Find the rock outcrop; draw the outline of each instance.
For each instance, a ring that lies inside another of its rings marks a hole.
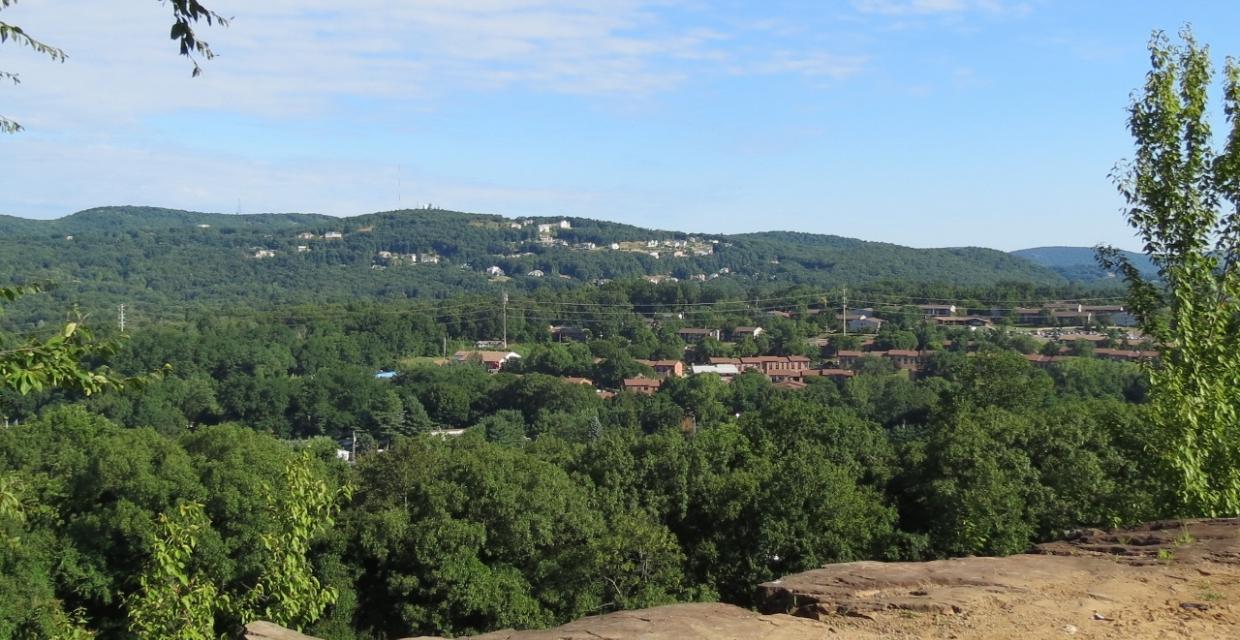
[[[269,622],[259,621],[246,625],[244,636],[244,640],[317,640],[317,639],[307,635],[278,626]]]
[[[590,617],[550,630],[500,631],[478,636],[479,640],[707,640],[732,639],[793,640],[831,638],[864,640],[929,638],[946,640],[1100,638],[1240,638],[1240,518],[1153,523],[1132,529],[1079,531],[1060,541],[1039,545],[1028,554],[999,558],[968,558],[918,563],[861,562],[838,564],[785,577],[760,585],[760,613],[724,604],[683,604]],[[246,640],[304,640],[303,634],[279,635],[263,626]]]

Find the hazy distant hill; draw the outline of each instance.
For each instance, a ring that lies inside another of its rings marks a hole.
[[[314,214],[257,214],[237,215],[195,212],[151,207],[128,207],[101,207],[84,210],[56,220],[31,220],[9,216],[0,216],[0,233],[26,236],[52,234],[77,234],[91,232],[163,231],[186,228],[204,224],[212,227],[254,230],[278,230],[299,228],[338,220],[332,217]]]
[[[917,249],[832,236],[782,232],[724,235],[662,231],[582,218],[568,218],[571,228],[559,228],[560,217],[517,221],[499,216],[436,210],[402,210],[342,218],[308,214],[227,215],[142,207],[103,207],[45,222],[0,216],[0,281],[52,281],[60,285],[53,295],[56,303],[100,310],[125,302],[136,313],[175,313],[184,307],[231,305],[238,308],[289,302],[337,302],[362,297],[397,299],[439,297],[471,291],[561,289],[605,280],[660,275],[745,289],[775,283],[829,287],[887,281],[946,283],[965,286],[1012,282],[1059,285],[1065,281],[1054,271],[1002,252],[982,248]],[[512,279],[495,280],[485,273],[496,266]],[[552,224],[553,230],[539,230],[538,224]]]
[[[1018,256],[1055,271],[1069,281],[1084,282],[1112,279],[1113,275],[1106,272],[1097,262],[1094,249],[1090,247],[1059,247],[1040,247],[1013,251],[1012,255]],[[1146,277],[1157,276],[1157,269],[1145,254],[1125,251],[1124,255],[1128,257]]]
[[[1055,280],[1046,269],[1017,256],[991,249],[972,247],[932,249],[915,249],[887,243],[865,241],[837,236],[780,231],[736,235],[732,237],[745,241],[755,249],[781,256],[781,265],[789,262],[809,271],[823,270],[862,274],[862,281],[890,279],[897,280],[939,281],[957,284],[986,284],[1004,280],[1045,283]]]

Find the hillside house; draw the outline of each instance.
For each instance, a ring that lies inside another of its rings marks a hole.
[[[761,356],[754,358],[742,358],[742,363],[747,366],[756,365],[756,369],[769,376],[791,372],[798,372],[808,368],[810,360],[803,356]]]
[[[957,311],[956,305],[937,305],[927,304],[925,305],[917,305],[917,307],[923,314],[925,318],[948,317],[954,315]]]
[[[336,231],[330,231],[325,233],[323,237],[328,240],[338,240],[343,238],[343,233]]]
[[[677,331],[677,335],[687,343],[695,343],[700,342],[708,337],[717,340],[721,340],[721,332],[717,329],[698,328],[686,327]]]
[[[837,352],[836,359],[842,368],[851,369],[857,365],[861,359],[865,358],[868,354],[866,352],[849,350],[842,350]]]
[[[740,370],[736,364],[725,363],[722,364],[692,365],[691,370],[694,375],[707,374],[713,374],[718,375],[726,381],[729,381],[736,376],[740,374]]]
[[[742,327],[737,327],[732,331],[731,336],[732,340],[737,341],[746,338],[756,338],[763,333],[762,327],[756,326],[751,327],[746,326]]]
[[[1136,326],[1136,318],[1122,306],[1114,305],[1083,306],[1081,311],[1092,313],[1095,319],[1099,324],[1103,324],[1117,326]]]
[[[881,319],[870,317],[859,317],[861,318],[849,319],[847,323],[847,329],[855,333],[876,333],[881,330],[884,323]]]
[[[824,368],[822,369],[810,369],[803,372],[803,378],[818,377],[822,377],[832,379],[847,379],[855,376],[856,372],[846,369]]]
[[[876,313],[873,308],[850,308],[844,313],[835,313],[834,316],[836,321],[841,323],[858,319],[865,319],[875,317]]]
[[[1052,319],[1057,323],[1063,325],[1082,325],[1091,323],[1093,320],[1093,313],[1085,311],[1061,310],[1063,311],[1052,311],[1050,314]]]
[[[979,328],[992,327],[993,323],[991,319],[978,316],[961,316],[957,317],[934,317],[933,320],[938,325],[945,326],[966,327],[975,330]]]
[[[1051,356],[1036,354],[1022,354],[1024,359],[1036,368],[1047,370],[1053,367],[1056,363],[1061,362],[1068,358],[1064,356]]]
[[[781,370],[768,373],[767,376],[773,383],[794,382],[801,383],[804,376],[804,370]]]
[[[557,229],[571,229],[571,223],[566,220],[562,220],[557,223],[549,223],[539,224],[537,228],[539,234],[548,234]]]
[[[1042,308],[1027,308],[1019,307],[1012,310],[1012,320],[1017,324],[1042,324],[1046,317]],[[992,314],[997,312],[1000,317],[1004,314],[1002,310],[993,310]]]
[[[267,249],[257,249],[253,255],[254,259],[262,259],[274,257],[277,253],[273,250]]]
[[[304,232],[297,235],[297,239],[303,240],[307,240],[316,239],[316,234],[309,232]]]
[[[637,359],[636,362],[652,369],[661,377],[682,377],[684,374],[684,363],[678,360],[645,360]]]
[[[557,326],[553,325],[549,327],[549,333],[552,339],[557,342],[574,341],[585,341],[589,339],[589,335],[587,331],[581,327],[571,326]]]
[[[912,350],[891,350],[882,354],[884,358],[888,359],[899,369],[915,371],[920,370],[925,363],[926,359],[923,352]]]
[[[458,351],[452,355],[452,361],[456,363],[478,362],[484,365],[488,371],[494,373],[499,371],[505,363],[515,359],[519,359],[521,356],[515,352],[495,351]]]
[[[647,395],[652,395],[656,393],[662,384],[660,380],[642,377],[624,379],[622,385],[622,390]]]
[[[305,253],[310,251],[310,247],[306,245],[297,245],[296,250],[299,253]]]
[[[1103,348],[1099,348],[1094,350],[1094,357],[1108,360],[1130,362],[1136,362],[1156,359],[1158,356],[1158,351],[1135,351],[1119,349]]]
[[[545,276],[545,272],[539,269],[535,269],[527,273],[527,276],[531,277],[540,278]]]
[[[503,277],[505,273],[500,267],[493,265],[485,270],[486,275],[493,277]]]
[[[435,264],[439,263],[440,259],[437,254],[429,253],[423,253],[418,255],[418,261],[419,261],[425,264]]]

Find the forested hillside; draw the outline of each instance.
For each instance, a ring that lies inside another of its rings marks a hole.
[[[1081,247],[1055,246],[1057,247],[1040,247],[1013,251],[1011,254],[1052,270],[1067,280],[1077,282],[1114,281],[1114,276],[1099,265],[1094,247]],[[1157,268],[1146,255],[1126,251],[1121,253],[1137,267],[1145,278],[1156,276]]]
[[[1065,283],[1056,273],[1001,252],[979,248],[917,249],[829,236],[782,232],[729,236],[660,231],[574,217],[525,220],[438,210],[403,210],[343,218],[301,214],[224,215],[139,207],[108,207],[84,211],[57,220],[37,221],[0,216],[0,282],[48,282],[58,286],[45,300],[16,305],[9,314],[26,319],[46,319],[73,304],[87,311],[112,313],[119,304],[151,317],[175,317],[188,308],[241,308],[289,303],[343,302],[361,297],[394,300],[441,298],[465,292],[512,291],[561,290],[612,279],[651,276],[699,281],[734,291],[756,286],[802,284],[823,288],[885,282],[940,283],[968,286],[1013,282],[1048,285]]]

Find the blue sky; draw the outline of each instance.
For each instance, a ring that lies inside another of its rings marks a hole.
[[[27,131],[0,139],[0,213],[46,219],[106,204],[144,204],[206,211],[360,213],[424,205],[508,215],[572,215],[689,231],[724,232],[789,229],[924,246],[978,245],[1006,249],[1043,245],[1112,243],[1135,249],[1107,172],[1131,151],[1123,109],[1147,68],[1146,42],[1153,29],[1175,30],[1187,21],[1219,57],[1240,53],[1240,3],[1023,0],[852,0],[805,2],[467,0],[211,0],[207,5],[234,19],[230,28],[203,31],[219,55],[196,80],[167,39],[168,11],[155,2],[102,3],[95,0],[26,0],[4,11],[4,19],[69,52],[61,65],[8,44],[0,48],[0,68],[21,73],[22,85],[0,87],[0,113],[23,122]]]

